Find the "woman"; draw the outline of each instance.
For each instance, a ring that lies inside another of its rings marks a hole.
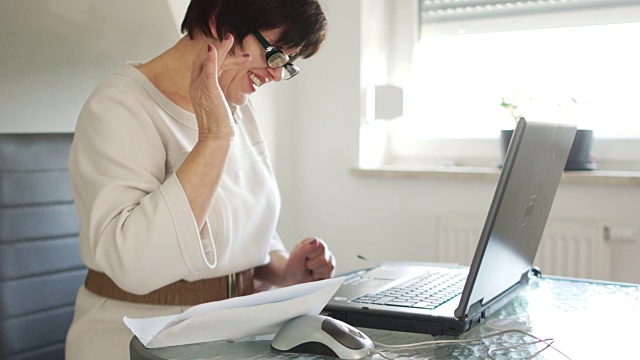
[[[66,359],[129,359],[128,344],[132,335],[122,322],[123,316],[148,317],[178,313],[195,304],[248,294],[275,286],[284,286],[332,277],[336,264],[324,241],[316,238],[303,239],[288,255],[276,232],[280,201],[278,190],[267,158],[266,149],[248,100],[251,94],[269,82],[290,78],[299,72],[292,60],[315,55],[325,38],[326,18],[316,0],[191,0],[181,28],[188,33],[170,49],[147,63],[128,63],[99,86],[87,101],[80,114],[69,160],[75,201],[79,216],[81,256],[89,270],[85,284],[78,292],[74,320],[67,336]]]

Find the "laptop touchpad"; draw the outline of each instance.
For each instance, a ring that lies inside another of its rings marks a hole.
[[[338,290],[335,295],[338,297],[352,298],[363,295],[369,293],[376,292],[382,288],[393,282],[392,280],[373,279],[365,277],[361,277],[348,282],[341,286]]]
[[[397,280],[408,276],[412,276],[411,277],[420,275],[426,271],[425,267],[402,266],[384,265],[371,270],[361,276],[364,278],[378,279]]]

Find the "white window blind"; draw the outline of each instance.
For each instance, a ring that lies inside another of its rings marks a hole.
[[[520,0],[420,0],[420,15],[423,23],[427,23],[467,19],[473,19],[510,16],[517,15],[539,13],[555,13],[588,9],[609,8],[630,5],[637,5],[637,0]]]

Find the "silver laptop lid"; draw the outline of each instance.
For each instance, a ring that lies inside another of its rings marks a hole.
[[[456,317],[461,318],[475,313],[504,292],[519,283],[522,278],[530,272],[538,247],[576,131],[576,126],[569,125],[534,122],[521,118],[517,125],[507,152],[494,196],[470,267],[469,274],[459,305],[455,312]]]

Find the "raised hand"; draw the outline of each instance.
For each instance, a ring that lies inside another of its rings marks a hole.
[[[205,53],[200,56],[196,56],[193,63],[189,93],[192,102],[194,113],[198,122],[199,134],[199,141],[204,141],[211,139],[227,138],[231,139],[234,135],[234,123],[230,108],[218,81],[218,77],[222,70],[222,65],[233,45],[234,41],[232,34],[227,34],[217,47],[209,42]],[[236,61],[248,61],[244,56],[239,59],[228,59],[229,63]],[[228,68],[232,64],[225,64]]]

